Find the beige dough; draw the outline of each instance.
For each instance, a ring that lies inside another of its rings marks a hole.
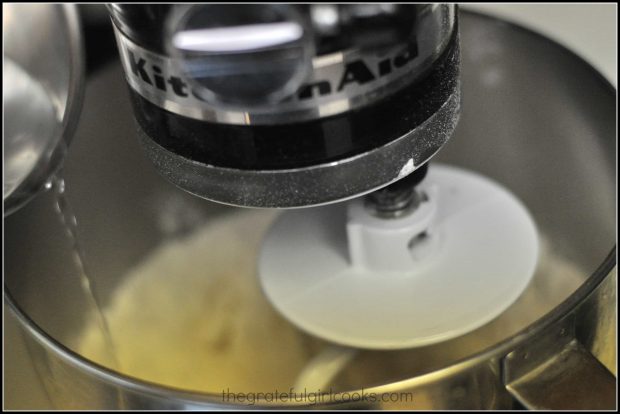
[[[276,213],[265,210],[247,210],[216,221],[196,231],[186,239],[168,242],[157,249],[127,275],[105,312],[120,365],[120,371],[131,376],[166,385],[199,391],[220,393],[228,388],[231,392],[288,391],[310,355],[313,340],[298,331],[275,312],[260,293],[255,266],[259,243]],[[112,366],[99,325],[93,321],[78,338],[78,352],[104,365]]]

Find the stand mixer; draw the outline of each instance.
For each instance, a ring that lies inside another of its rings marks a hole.
[[[245,6],[201,5],[192,7],[112,5],[111,14],[137,120],[145,136],[143,140],[148,153],[162,175],[186,191],[217,202],[250,207],[300,207],[328,203],[358,196],[400,179],[425,163],[448,139],[456,124],[460,102],[458,36],[455,5],[312,5],[306,6],[272,5]]]
[[[191,203],[208,203],[200,198],[234,206],[282,209],[257,236],[256,279],[269,305],[294,327],[327,344],[324,352],[315,353],[311,365],[326,376],[311,383],[325,386],[362,352],[423,352],[459,340],[493,322],[518,301],[547,262],[542,252],[547,239],[541,236],[539,209],[507,180],[485,177],[485,168],[429,162],[453,136],[461,110],[461,67],[458,9],[452,5],[146,5],[113,4],[109,9],[142,148],[161,176],[195,197]],[[213,403],[210,397],[187,395],[180,398],[158,395],[153,403],[187,408]],[[453,395],[442,400],[434,390],[427,395],[449,403],[428,403],[430,407],[472,407],[452,384]],[[525,406],[537,407],[532,396],[517,386],[510,393]],[[478,367],[465,376],[485,384],[488,373]],[[139,406],[143,401],[122,392],[121,407]],[[520,368],[505,367],[505,374],[523,380]],[[603,388],[608,392],[610,381],[599,362]],[[460,149],[475,144],[460,137]],[[505,393],[493,401],[506,405]],[[376,378],[369,386],[390,383]],[[308,370],[298,380],[314,377]]]
[[[147,153],[162,175],[185,191],[215,201],[249,207],[305,207],[351,199],[346,220],[337,208],[321,208],[284,214],[264,242],[259,268],[263,289],[273,304],[299,327],[334,342],[359,347],[402,348],[445,340],[481,326],[499,314],[518,297],[535,271],[538,241],[535,226],[527,211],[496,185],[455,170],[431,171],[433,183],[423,190],[414,188],[424,177],[429,159],[448,141],[456,125],[460,109],[458,22],[455,5],[262,5],[241,7],[228,5],[163,6],[112,5],[110,10],[135,112]],[[342,233],[329,234],[329,228],[347,228],[347,242],[332,243]],[[364,322],[356,329],[350,322],[355,316]],[[296,292],[310,292],[290,303]],[[489,246],[502,246],[492,253]],[[416,327],[414,321],[428,320]]]

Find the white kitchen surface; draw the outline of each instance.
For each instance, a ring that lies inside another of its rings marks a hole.
[[[588,61],[604,75],[612,84],[617,85],[617,4],[485,4],[465,4],[463,8],[495,15],[523,25],[540,32],[568,47]],[[39,381],[34,372],[19,334],[19,330],[13,317],[5,306],[3,330],[4,362],[4,409],[40,409],[51,408]]]
[[[461,6],[465,9],[473,10],[497,16],[524,26],[544,34],[573,51],[589,62],[615,86],[617,85],[617,4],[606,3],[561,4],[557,3],[541,4],[472,4]]]

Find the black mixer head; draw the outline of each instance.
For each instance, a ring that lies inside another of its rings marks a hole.
[[[458,119],[460,104],[458,24],[455,5],[326,4],[300,5],[275,4],[267,5],[140,5],[109,6],[136,116],[146,151],[162,175],[183,189],[204,198],[233,205],[257,207],[297,207],[329,203],[368,193],[409,175],[433,156],[450,137]]]

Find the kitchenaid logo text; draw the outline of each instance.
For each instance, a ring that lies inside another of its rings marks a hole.
[[[331,80],[321,80],[306,84],[301,86],[297,94],[297,98],[301,100],[315,97],[328,95],[335,91],[339,92],[349,85],[363,85],[381,78],[383,78],[400,69],[417,57],[418,51],[416,43],[409,43],[405,49],[393,56],[379,61],[376,66],[361,59],[354,60],[345,64],[341,75],[336,83]]]
[[[379,60],[368,61],[362,58],[355,59],[345,63],[341,63],[342,68],[335,76],[332,71],[331,77],[322,79],[319,73],[314,73],[319,78],[303,85],[298,89],[295,97],[300,101],[326,97],[332,94],[363,85],[365,86],[399,72],[403,72],[409,62],[413,61],[418,55],[417,43],[413,42],[395,54]],[[156,59],[163,63],[158,64],[126,47],[125,52],[125,64],[127,72],[136,80],[143,84],[168,94],[172,94],[178,98],[187,98],[192,97],[204,102],[204,99],[191,88],[188,81],[182,77],[173,75],[165,75],[172,69],[171,61],[163,56]]]

